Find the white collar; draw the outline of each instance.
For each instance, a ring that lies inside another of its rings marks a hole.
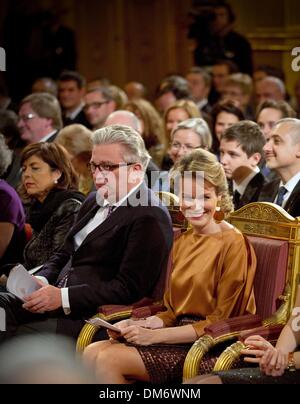
[[[131,195],[136,192],[139,187],[141,186],[142,182],[142,181],[133,188],[122,198],[118,201],[112,204],[112,206],[114,206],[116,208],[122,205],[130,196]],[[106,198],[103,203],[102,207],[105,207],[109,205],[109,202]]]
[[[65,115],[65,117],[71,119],[71,120],[75,119],[76,116],[80,113],[84,106],[84,102],[82,100],[81,103],[79,105],[75,110],[67,112],[66,110]]]
[[[46,135],[42,138],[38,141],[40,142],[45,142],[53,135],[57,132],[57,130],[53,130],[53,131]]]
[[[240,195],[243,195],[249,183],[260,171],[257,165],[253,170],[240,184],[236,184],[235,180],[234,182],[233,180],[233,188],[234,192],[236,190],[238,191]]]
[[[284,185],[282,181],[281,180],[279,186],[284,186],[290,194],[292,192],[297,184],[300,180],[300,171],[296,174],[285,184]]]

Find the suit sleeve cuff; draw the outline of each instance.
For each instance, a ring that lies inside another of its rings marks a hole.
[[[62,307],[64,311],[65,314],[68,315],[71,313],[70,304],[69,299],[68,288],[61,288],[61,289]]]

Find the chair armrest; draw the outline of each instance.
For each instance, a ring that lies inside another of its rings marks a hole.
[[[201,362],[205,354],[209,352],[214,347],[221,342],[230,341],[235,337],[236,337],[240,334],[241,330],[248,330],[246,329],[257,327],[263,325],[260,316],[250,314],[218,321],[204,328],[205,334],[201,337],[193,344],[186,357],[183,370],[183,380],[187,380],[197,375],[199,371]]]
[[[278,325],[263,326],[243,331],[240,333],[239,340],[243,342],[246,338],[252,335],[259,335],[271,342],[276,342],[284,326],[283,324],[276,324]]]
[[[217,360],[214,367],[213,371],[219,371],[231,369],[236,362],[240,360],[241,354],[241,350],[245,348],[244,341],[246,338],[252,335],[260,335],[268,340],[274,344],[277,340],[279,336],[284,325],[280,324],[276,324],[278,325],[262,326],[242,331],[239,336],[239,340],[228,347],[224,350]]]
[[[103,305],[98,308],[98,312],[93,318],[99,317],[109,322],[113,321],[114,322],[129,318],[132,316],[135,318],[147,317],[155,314],[160,311],[163,311],[164,308],[160,302],[155,302],[150,298],[143,298],[135,303],[131,305]],[[95,335],[99,327],[89,324],[85,324],[81,330],[77,340],[76,350],[81,353],[89,344],[93,342],[94,335]]]
[[[224,320],[221,320],[211,324],[204,329],[205,333],[211,336],[216,342],[222,341],[237,335],[243,330],[247,330],[251,328],[258,327],[262,325],[262,321],[260,315],[254,315],[250,314],[236,317],[229,318]]]

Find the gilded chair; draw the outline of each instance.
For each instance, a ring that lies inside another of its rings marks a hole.
[[[131,317],[136,318],[147,317],[155,314],[160,311],[165,310],[162,302],[164,293],[167,287],[172,268],[172,254],[171,252],[167,267],[162,273],[151,295],[131,305],[104,305],[99,307],[97,314],[93,318],[99,317],[110,322],[114,322]],[[174,238],[175,239],[184,231],[187,229],[187,221],[179,209],[179,203],[177,195],[167,192],[158,192],[157,194],[161,200],[167,207],[171,217],[173,226]],[[82,352],[86,346],[93,342],[93,339],[99,327],[89,324],[83,326],[77,340],[77,351]]]
[[[257,268],[254,283],[254,290],[257,308],[257,315],[247,315],[228,319],[214,323],[205,329],[206,334],[194,343],[187,356],[184,367],[183,376],[184,381],[199,374],[228,369],[239,361],[240,351],[244,346],[242,341],[244,337],[257,332],[274,342],[289,317],[295,301],[300,269],[300,220],[291,216],[283,209],[275,204],[264,202],[257,202],[249,204],[230,214],[228,221],[241,231],[249,239],[255,250],[257,258]],[[224,350],[223,349],[235,340],[235,342]]]

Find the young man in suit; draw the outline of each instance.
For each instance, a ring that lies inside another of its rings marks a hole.
[[[26,297],[24,304],[12,294],[4,293],[0,294],[0,307],[4,308],[6,313],[6,330],[12,334],[17,326],[34,320],[55,319],[55,332],[66,334],[76,338],[85,320],[93,315],[99,306],[106,304],[129,304],[150,295],[167,263],[172,243],[173,235],[171,220],[167,210],[143,182],[144,173],[150,157],[139,134],[128,126],[114,125],[95,131],[93,138],[94,143],[90,165],[97,192],[90,194],[80,209],[76,222],[67,237],[60,251],[47,262],[39,272],[41,289]],[[8,333],[2,331],[0,338],[4,339]]]
[[[227,179],[231,181],[233,196],[234,209],[236,210],[249,203],[257,201],[261,190],[265,182],[264,177],[260,171],[258,166],[263,154],[263,148],[265,141],[263,134],[257,124],[251,121],[242,121],[231,126],[222,134],[220,144],[220,159],[224,169]]]
[[[291,215],[295,217],[300,216],[300,120],[293,118],[285,118],[278,121],[272,130],[264,149],[267,167],[276,171],[280,178],[273,181],[265,185],[261,192],[259,200],[264,201],[273,202],[281,206]]]

